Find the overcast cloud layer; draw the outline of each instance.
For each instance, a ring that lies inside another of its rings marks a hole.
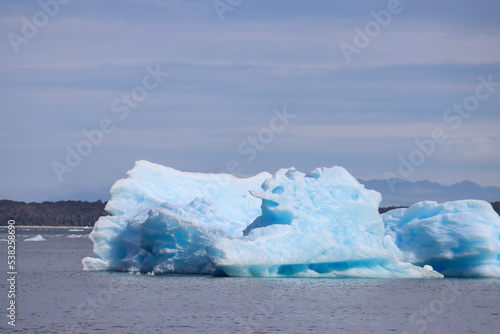
[[[306,172],[321,166],[343,165],[352,175],[363,179],[401,177],[412,181],[426,179],[446,184],[470,180],[485,186],[500,186],[500,58],[500,1],[479,1],[373,1],[340,2],[328,1],[153,1],[143,0],[97,1],[40,0],[44,7],[34,1],[0,1],[0,198],[29,201],[70,199],[107,200],[110,186],[133,167],[134,161],[143,159],[184,170],[200,172],[236,172],[242,176],[292,166]],[[83,132],[94,134],[94,144]]]

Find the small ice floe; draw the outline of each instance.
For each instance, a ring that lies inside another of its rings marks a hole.
[[[45,239],[40,235],[36,235],[36,236],[29,238],[28,238],[23,241],[46,241],[46,239]]]
[[[71,234],[66,237],[68,238],[88,238],[88,235],[86,234]]]

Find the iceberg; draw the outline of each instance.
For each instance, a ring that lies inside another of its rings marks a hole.
[[[145,161],[138,161],[126,178],[116,182],[111,189],[111,198],[105,209],[112,215],[100,217],[89,236],[93,244],[95,258],[86,257],[82,261],[84,270],[109,270],[156,274],[164,273],[225,275],[243,277],[361,277],[384,278],[440,278],[444,276],[467,277],[500,277],[500,218],[488,202],[475,200],[440,203],[426,201],[418,203],[407,209],[396,209],[381,215],[377,211],[382,198],[378,192],[367,189],[342,167],[318,168],[307,175],[293,168],[281,169],[273,175],[265,172],[248,178],[240,178],[227,174],[208,174],[184,172]]]
[[[249,277],[380,277],[403,278],[439,278],[443,276],[432,269],[418,267],[402,260],[402,256],[390,239],[385,237],[384,224],[378,211],[381,195],[376,191],[368,190],[342,167],[316,168],[311,174],[307,175],[292,168],[280,170],[262,185],[263,192],[252,191],[252,195],[262,200],[262,214],[244,230],[245,236],[238,238],[217,238],[207,246],[207,255],[213,266],[230,276]]]
[[[309,175],[290,169],[282,169],[274,175],[263,173],[247,178],[239,178],[226,174],[207,174],[183,172],[145,161],[138,161],[126,179],[117,181],[111,189],[111,199],[105,208],[112,215],[100,217],[89,236],[93,244],[96,257],[82,259],[84,270],[110,270],[149,273],[224,274],[231,276],[257,277],[396,277],[439,278],[443,276],[428,266],[422,268],[405,261],[404,256],[389,236],[384,235],[384,225],[377,208],[382,198],[379,193],[366,189],[342,167],[316,169]]]
[[[500,218],[489,203],[479,200],[463,200],[440,204],[430,201],[419,202],[406,209],[394,209],[382,215],[386,228],[386,233],[402,252],[407,260],[416,265],[429,264],[436,270],[446,276],[461,277],[500,277]]]

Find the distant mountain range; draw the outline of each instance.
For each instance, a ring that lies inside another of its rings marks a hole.
[[[483,187],[471,181],[465,181],[448,186],[437,183],[424,180],[424,181],[411,182],[403,179],[390,179],[388,180],[371,180],[367,181],[361,180],[357,180],[361,183],[364,184],[366,188],[376,190],[382,194],[382,200],[381,207],[396,206],[408,206],[420,201],[427,200],[442,202],[466,199],[479,199],[491,202],[500,201],[500,188],[491,186],[487,187]]]

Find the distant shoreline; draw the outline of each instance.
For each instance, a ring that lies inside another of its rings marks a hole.
[[[39,226],[27,225],[29,226],[23,225],[15,225],[16,228],[36,228],[53,229],[57,228],[72,229],[79,229],[86,230],[84,229],[92,230],[93,228],[94,227],[78,226]],[[0,228],[6,228],[9,226],[0,226]]]
[[[45,228],[52,227],[72,227],[74,228],[87,226],[91,227],[101,217],[110,214],[104,210],[106,203],[100,201],[94,202],[72,201],[47,202],[37,203],[28,203],[9,200],[0,200],[0,222],[4,227],[10,219],[16,221],[16,226],[24,226]]]

